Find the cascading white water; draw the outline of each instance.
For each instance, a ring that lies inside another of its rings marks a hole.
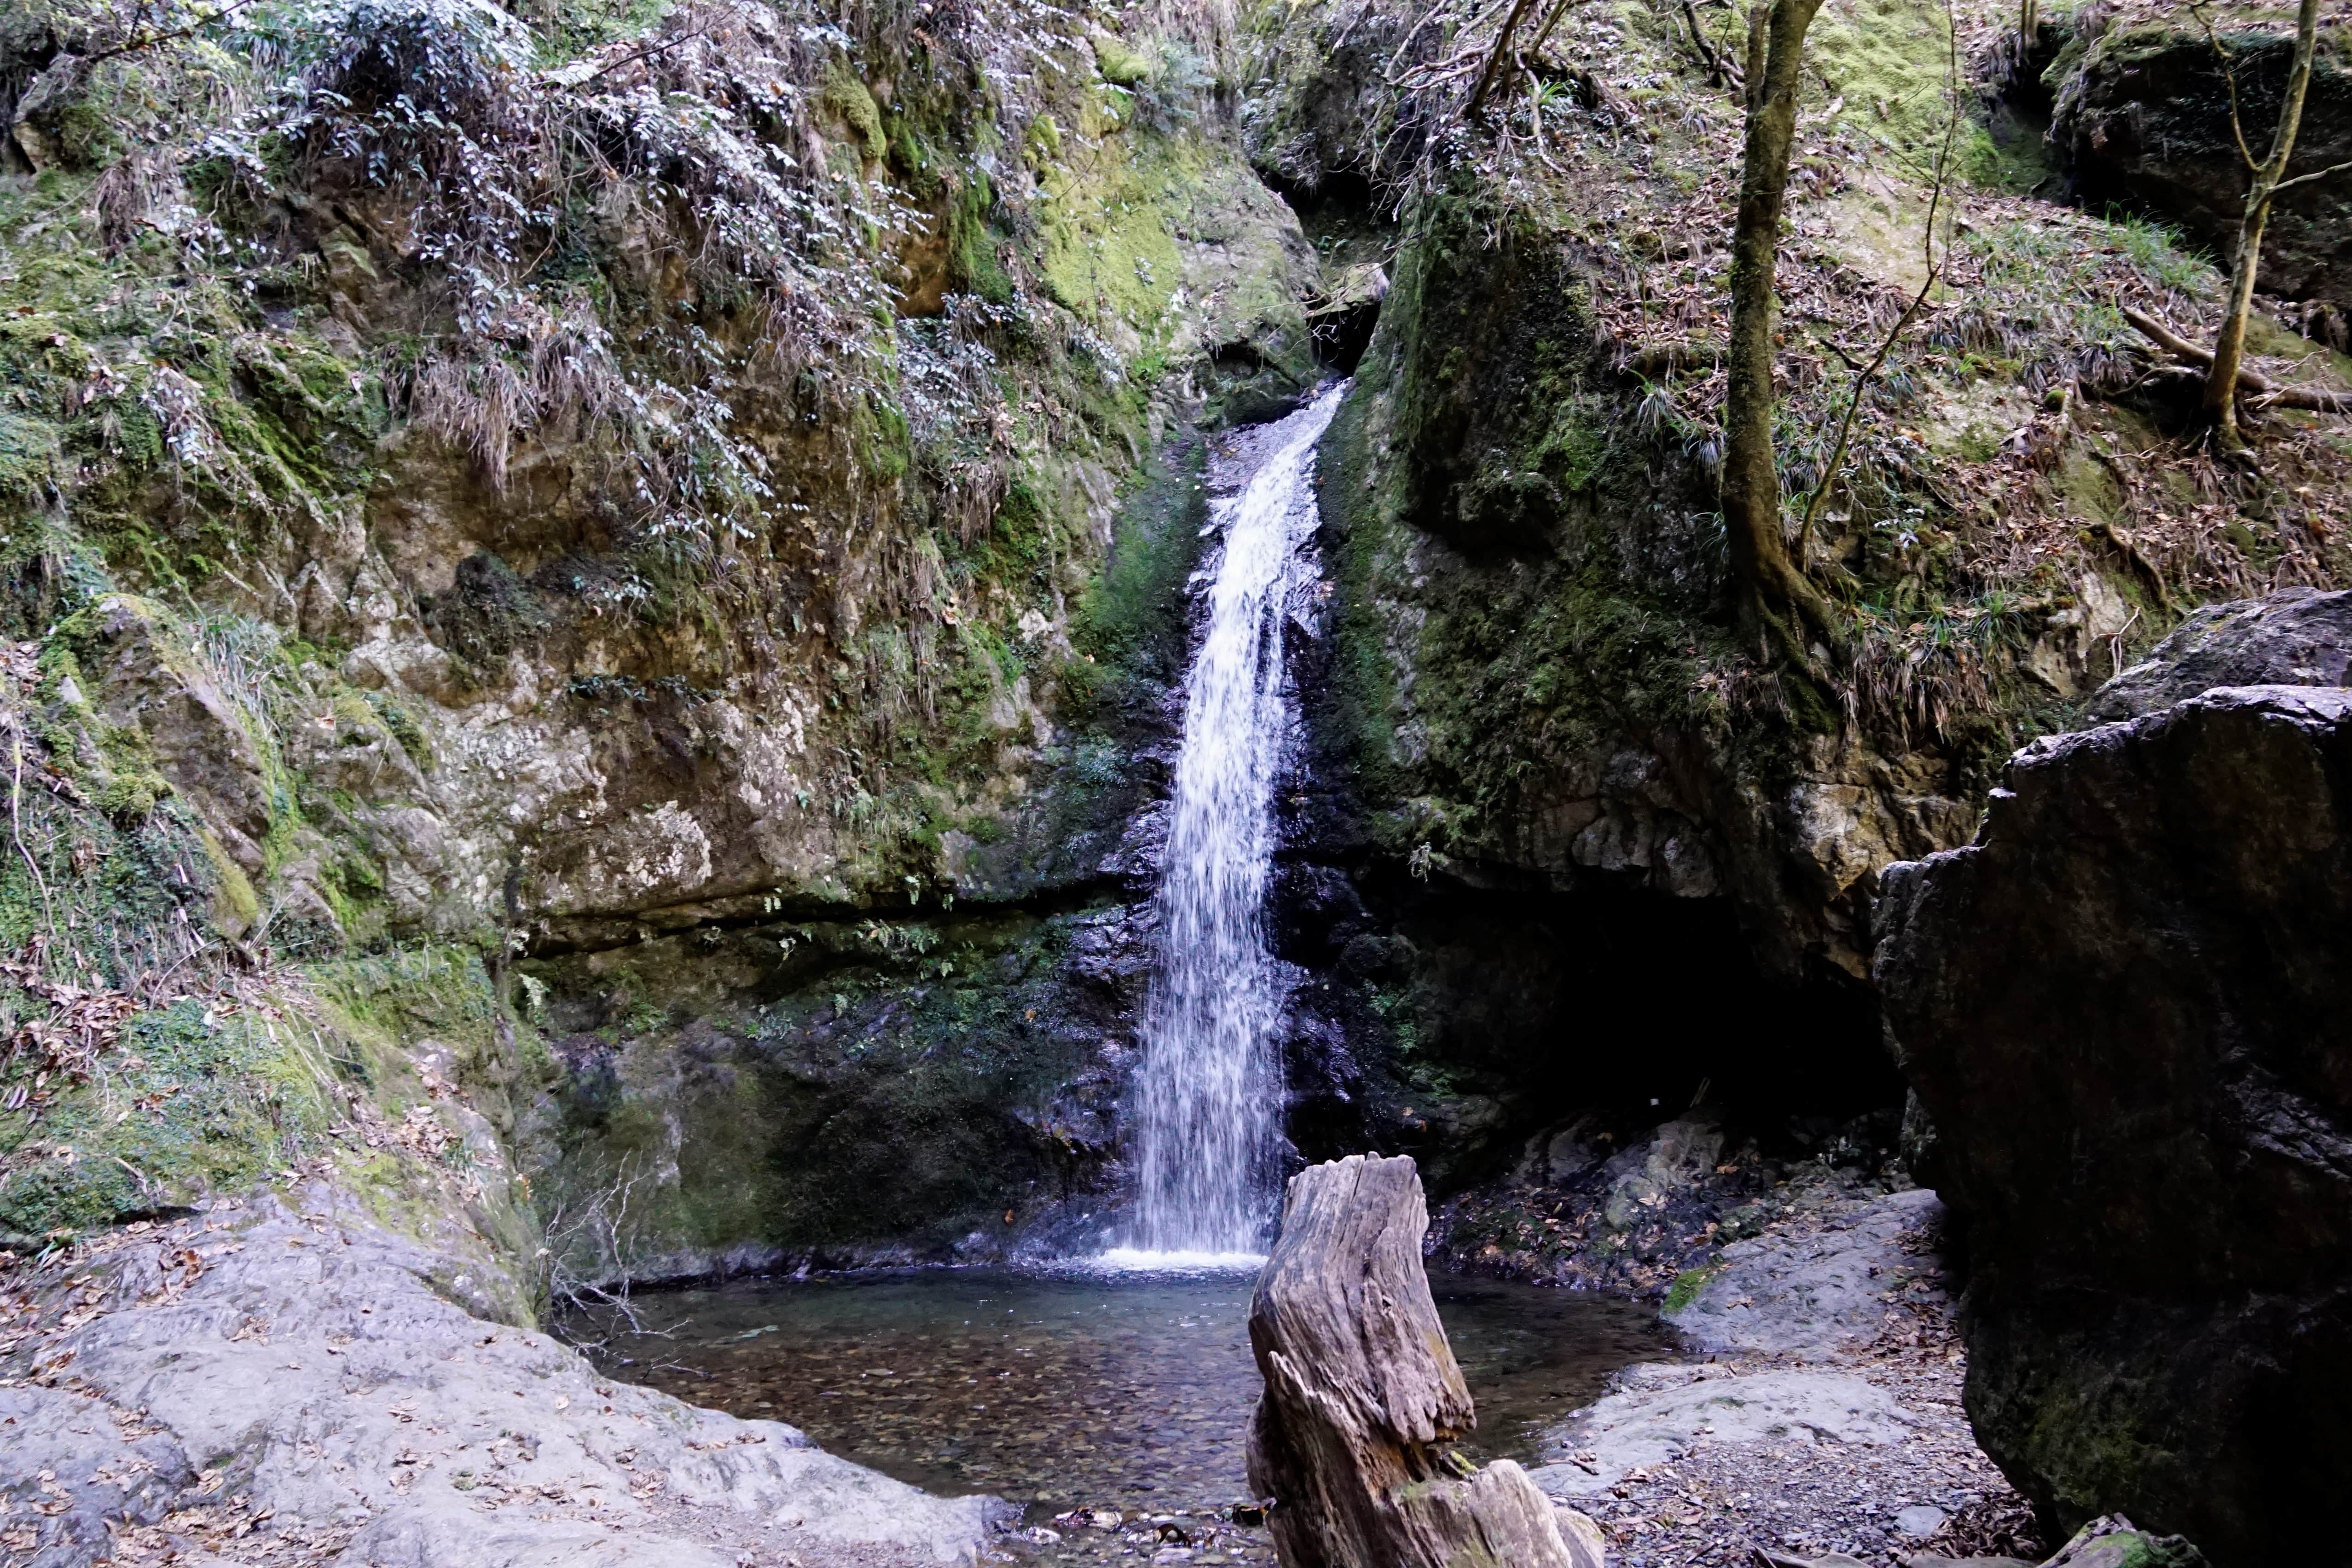
[[[1241,1261],[1262,1249],[1270,1223],[1280,1141],[1282,1089],[1273,1035],[1284,1000],[1265,940],[1264,905],[1273,845],[1272,795],[1293,722],[1281,628],[1287,602],[1311,573],[1301,551],[1317,526],[1313,480],[1316,444],[1335,413],[1342,385],[1269,429],[1271,452],[1238,496],[1214,503],[1224,539],[1208,596],[1207,629],[1188,676],[1184,723],[1159,894],[1160,954],[1146,1004],[1136,1104],[1140,1179],[1131,1243],[1111,1258],[1130,1264]]]

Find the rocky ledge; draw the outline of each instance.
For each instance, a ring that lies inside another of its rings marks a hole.
[[[1763,1234],[1734,1242],[1677,1292],[1665,1315],[1686,1336],[1694,1359],[1627,1368],[1608,1394],[1544,1436],[1538,1485],[1598,1521],[1622,1568],[1697,1563],[1752,1564],[1760,1551],[1800,1563],[1828,1556],[1867,1564],[1904,1564],[1919,1556],[2042,1556],[2031,1511],[1974,1441],[1958,1405],[1965,1357],[1951,1323],[1951,1288],[1942,1251],[1943,1208],[1933,1193],[1916,1188],[1866,1198],[1824,1197],[1772,1222]]]
[[[68,1259],[19,1267],[0,1290],[0,1444],[10,1457],[0,1489],[0,1562],[51,1568],[112,1563],[334,1564],[346,1568],[928,1568],[976,1562],[999,1503],[985,1498],[939,1499],[820,1451],[792,1426],[734,1418],[601,1376],[582,1356],[544,1335],[499,1320],[499,1282],[482,1263],[394,1235],[317,1183],[294,1205],[273,1197],[112,1232]]]
[[[2352,1468],[2352,697],[2341,687],[2261,685],[2216,688],[2142,717],[2036,742],[2014,757],[1974,844],[1886,873],[1876,968],[1893,1041],[1937,1136],[1939,1190],[1965,1226],[1972,1272],[1962,1312],[1969,1350],[1967,1407],[1984,1446],[2057,1525],[2116,1508],[2193,1540],[2222,1565],[2340,1557],[2338,1526],[2313,1508]]]

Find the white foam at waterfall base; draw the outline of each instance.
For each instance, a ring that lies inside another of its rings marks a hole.
[[[1282,625],[1291,597],[1312,580],[1303,549],[1315,531],[1314,449],[1346,390],[1342,383],[1266,431],[1267,455],[1238,496],[1218,501],[1213,520],[1223,536],[1207,594],[1207,625],[1187,678],[1183,734],[1174,779],[1158,904],[1160,948],[1145,1005],[1134,1112],[1140,1175],[1129,1245],[1106,1256],[1106,1267],[1255,1268],[1268,1236],[1280,1155],[1283,1085],[1273,1039],[1285,1000],[1265,941],[1264,906],[1274,843],[1273,793],[1292,730],[1295,705],[1286,674]]]
[[[1112,1273],[1218,1273],[1257,1272],[1267,1262],[1265,1254],[1244,1251],[1152,1250],[1129,1247],[1111,1248],[1087,1260],[1090,1268]]]

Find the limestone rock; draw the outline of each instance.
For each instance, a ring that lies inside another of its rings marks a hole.
[[[68,1506],[37,1522],[45,1563],[80,1565],[111,1559],[107,1521],[153,1526],[173,1511],[205,1508],[215,1521],[342,1550],[339,1561],[396,1568],[509,1568],[561,1562],[614,1567],[730,1568],[749,1547],[812,1563],[971,1563],[1000,1505],[986,1498],[938,1499],[816,1449],[791,1426],[742,1421],[603,1377],[577,1354],[544,1335],[484,1317],[499,1284],[485,1260],[446,1255],[361,1219],[323,1190],[311,1213],[276,1204],[184,1224],[97,1267],[62,1331],[19,1348],[9,1376],[35,1363],[57,1386],[0,1387],[0,1490],[21,1500],[52,1490]]]
[[[175,635],[167,612],[131,594],[107,596],[89,612],[84,647],[93,666],[93,702],[108,723],[142,734],[159,770],[215,834],[239,866],[251,877],[262,874],[273,823],[273,803],[264,751],[252,732],[258,720],[244,709],[211,668]]]
[[[1463,1479],[1467,1468],[1444,1447],[1475,1425],[1472,1402],[1431,1298],[1419,1250],[1427,1218],[1417,1172],[1409,1157],[1356,1156],[1308,1168],[1289,1182],[1280,1237],[1252,1301],[1251,1344],[1266,1385],[1249,1434],[1248,1475],[1254,1491],[1275,1500],[1267,1518],[1284,1568],[1442,1568],[1468,1560],[1513,1563],[1516,1568],[1594,1568],[1588,1535],[1564,1540],[1550,1502],[1515,1462],[1498,1461]]]
[[[1621,1374],[1613,1391],[1545,1435],[1542,1464],[1531,1474],[1537,1484],[1553,1495],[1570,1500],[1602,1497],[1631,1471],[1669,1462],[1702,1437],[1717,1445],[1766,1440],[1875,1445],[1902,1442],[1913,1421],[1887,1391],[1851,1374],[1788,1370],[1731,1375],[1707,1366],[1645,1364]]]
[[[1915,1254],[1943,1209],[1933,1191],[1914,1189],[1861,1201],[1840,1202],[1820,1230],[1801,1235],[1778,1233],[1733,1242],[1721,1250],[1722,1266],[1685,1305],[1666,1311],[1664,1317],[1707,1352],[1822,1353],[1868,1344],[1884,1327],[1886,1292],[1925,1270]]]
[[[2352,692],[2338,687],[2225,686],[2133,721],[2040,740],[2015,756],[1974,844],[1888,871],[1875,971],[1897,1055],[1939,1134],[1944,1197],[1965,1225],[1972,1273],[1962,1320],[1970,1352],[1967,1406],[1985,1448],[2052,1521],[2066,1528],[2116,1507],[2187,1534],[2230,1568],[2337,1546],[2313,1498],[2342,1494],[2352,1473]]]

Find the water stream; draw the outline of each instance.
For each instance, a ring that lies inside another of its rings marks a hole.
[[[1158,899],[1160,932],[1156,972],[1146,1001],[1134,1113],[1139,1157],[1137,1206],[1129,1245],[1110,1257],[1127,1266],[1244,1261],[1265,1249],[1281,1147],[1282,1082],[1273,1038],[1284,999],[1265,937],[1264,906],[1274,840],[1271,798],[1293,728],[1294,699],[1286,676],[1282,623],[1295,596],[1313,581],[1303,548],[1315,531],[1314,450],[1345,392],[1344,382],[1256,435],[1264,456],[1240,494],[1213,502],[1213,525],[1223,536],[1206,593],[1206,627],[1187,679],[1184,720]]]
[[[615,1373],[742,1416],[794,1422],[826,1448],[937,1492],[992,1492],[1024,1507],[1023,1548],[1060,1563],[1269,1563],[1272,1555],[1244,1477],[1244,1432],[1260,1387],[1245,1326],[1256,1265],[1270,1239],[1283,1145],[1276,1030],[1286,995],[1265,937],[1265,905],[1274,842],[1273,794],[1297,719],[1285,662],[1284,622],[1314,587],[1315,444],[1335,413],[1344,385],[1282,421],[1223,438],[1224,473],[1249,476],[1212,512],[1220,545],[1203,572],[1206,626],[1191,669],[1158,904],[1161,939],[1145,1010],[1135,1103],[1139,1185],[1129,1244],[1093,1260],[1033,1271],[963,1269],[733,1284],[647,1296],[638,1325],[613,1324],[601,1357]],[[1654,1312],[1630,1303],[1524,1285],[1437,1277],[1433,1292],[1478,1408],[1475,1458],[1530,1457],[1539,1429],[1598,1395],[1612,1372],[1667,1350]]]
[[[1232,1506],[1249,1498],[1244,1469],[1244,1432],[1260,1386],[1245,1329],[1254,1276],[1243,1273],[1022,1272],[957,1269],[729,1284],[640,1297],[648,1333],[613,1339],[604,1358],[617,1374],[744,1416],[791,1421],[828,1450],[944,1495],[988,1491],[1023,1506],[1026,1525],[1060,1533],[1038,1555],[1062,1562],[1111,1561],[1129,1552],[1115,1531],[1067,1523],[1073,1510],[1180,1517],[1217,1543],[1192,1562],[1270,1563],[1265,1532],[1229,1525]],[[1651,1309],[1583,1293],[1442,1275],[1431,1279],[1439,1311],[1476,1404],[1478,1428],[1465,1448],[1473,1457],[1532,1458],[1541,1429],[1595,1396],[1620,1366],[1668,1354],[1667,1338]]]

